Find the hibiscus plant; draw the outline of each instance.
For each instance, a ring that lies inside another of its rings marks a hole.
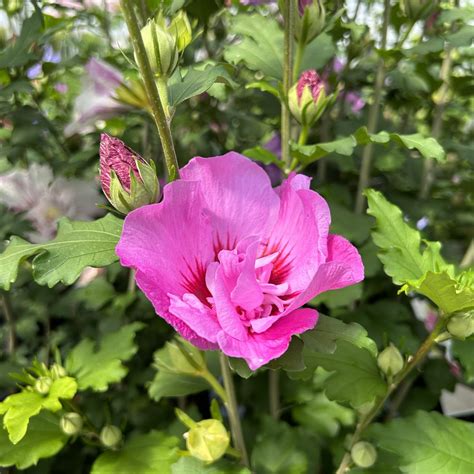
[[[474,286],[472,100],[469,96],[474,9],[463,2],[428,0],[327,1],[317,0],[148,0],[28,2],[4,1],[0,62],[1,93],[0,218],[0,313],[3,317],[0,386],[0,466],[8,472],[171,474],[240,473],[413,473],[466,474],[474,472],[474,350]]]

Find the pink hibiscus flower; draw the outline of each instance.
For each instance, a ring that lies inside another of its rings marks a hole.
[[[357,283],[363,279],[363,264],[357,251],[344,237],[329,235],[330,213],[326,201],[309,187],[311,178],[293,174],[278,188],[272,189],[269,177],[259,166],[243,156],[230,151],[227,155],[204,159],[198,156],[181,170],[181,179],[165,186],[163,202],[142,207],[126,216],[122,235],[116,250],[122,265],[136,269],[137,284],[153,304],[157,312],[185,338],[201,349],[219,349],[229,356],[244,358],[253,371],[287,351],[292,336],[314,328],[318,318],[317,310],[300,308],[318,294]]]

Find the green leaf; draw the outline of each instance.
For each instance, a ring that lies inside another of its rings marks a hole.
[[[263,92],[267,92],[271,94],[280,100],[282,96],[282,94],[279,89],[275,87],[269,83],[265,81],[255,81],[257,82],[253,82],[246,85],[246,89],[257,89]]]
[[[31,420],[29,426],[27,434],[17,444],[12,445],[5,430],[0,429],[0,467],[15,466],[21,470],[37,464],[39,459],[45,458],[53,456],[62,449],[69,438],[59,429],[59,419],[51,413],[43,412]]]
[[[376,397],[384,395],[387,389],[386,385],[379,372],[375,356],[365,348],[361,348],[340,339],[337,343],[337,347],[335,353],[314,353],[313,358],[318,365],[329,371],[333,372],[326,381],[325,386],[325,392],[328,398],[340,402],[348,402],[354,407],[359,407],[364,404],[373,401]]]
[[[153,430],[149,434],[136,435],[126,442],[120,450],[105,452],[96,459],[92,467],[91,474],[113,474],[122,473],[145,474],[155,473],[166,474],[171,474],[171,467],[178,459],[178,439]]]
[[[302,371],[305,367],[303,356],[304,343],[301,339],[297,337],[293,337],[291,340],[290,345],[286,352],[280,357],[269,362],[265,367],[274,370],[283,369],[287,371]]]
[[[284,169],[285,165],[278,157],[266,149],[260,146],[257,146],[243,151],[242,154],[253,160],[258,161],[266,165],[273,164],[277,166],[281,169]]]
[[[180,458],[178,462],[172,465],[171,470],[172,474],[250,474],[250,471],[246,468],[238,464],[229,462],[229,461],[223,459],[211,464],[207,464],[200,460],[190,456]]]
[[[368,189],[364,192],[368,200],[368,213],[376,218],[376,226],[372,232],[373,240],[380,250],[379,257],[383,264],[386,273],[391,276],[395,284],[402,285],[412,280],[415,281],[423,277],[427,271],[438,272],[443,270],[452,271],[440,255],[440,243],[423,241],[425,249],[421,250],[422,239],[419,232],[407,224],[404,220],[400,209],[386,200],[381,193],[372,189]]]
[[[174,397],[185,396],[210,389],[209,385],[203,378],[186,375],[175,374],[159,371],[151,382],[148,387],[148,392],[151,399],[158,401],[164,397]]]
[[[459,311],[463,311],[474,308],[474,289],[469,287],[461,288],[457,280],[452,278],[446,271],[439,273],[434,273],[429,271],[417,281],[409,281],[402,289],[407,292],[413,290],[426,296],[434,302],[444,313],[449,314]]]
[[[225,66],[221,65],[207,65],[203,70],[196,67],[189,69],[182,79],[171,82],[169,86],[169,101],[171,106],[176,106],[188,99],[192,97],[208,91],[215,82],[227,83],[233,87],[235,84]],[[178,79],[177,76],[172,79]]]
[[[60,220],[57,237],[49,242],[38,244],[32,244],[18,237],[13,237],[5,250],[0,256],[0,287],[9,290],[11,284],[16,280],[20,264],[29,257],[36,255],[32,262],[34,279],[40,284],[51,287],[60,282],[68,285],[73,283],[79,276],[86,266],[99,267],[108,265],[117,260],[115,248],[120,237],[123,221],[109,214],[103,218],[90,222],[74,221],[64,218]]]
[[[339,234],[342,235],[349,240],[358,244],[365,242],[370,237],[370,230],[374,220],[369,216],[357,214],[349,210],[345,207],[336,203],[330,203],[331,215],[331,233]]]
[[[62,407],[60,399],[72,399],[77,391],[77,383],[72,377],[64,377],[53,381],[48,394],[44,396],[34,391],[30,388],[21,392],[10,395],[4,401],[0,403],[0,414],[4,414],[3,421],[4,427],[8,432],[10,441],[15,444],[22,440],[27,431],[30,419],[44,409],[54,412],[60,410]]]
[[[227,46],[223,55],[227,61],[235,65],[244,62],[247,67],[253,71],[260,71],[267,76],[280,80],[282,78],[283,64],[283,33],[278,24],[274,19],[257,14],[247,15],[248,14],[235,16],[231,24],[230,33],[238,35],[242,37],[241,41]]]
[[[463,376],[466,382],[470,384],[474,382],[474,339],[468,339],[463,341],[459,340],[452,340],[452,354],[455,359],[459,361],[463,369]]]
[[[357,143],[353,136],[349,136],[330,142],[313,145],[308,145],[302,146],[295,143],[294,142],[290,144],[292,157],[296,158],[304,167],[331,153],[335,153],[346,156],[351,156]]]
[[[232,370],[238,374],[241,378],[247,379],[250,377],[255,374],[255,372],[251,370],[248,366],[247,362],[243,359],[229,357],[229,364]]]
[[[68,373],[74,375],[77,380],[79,389],[84,390],[89,388],[95,391],[101,392],[107,390],[109,384],[119,382],[127,374],[128,370],[122,363],[129,360],[136,352],[138,348],[134,343],[135,333],[144,327],[143,323],[136,322],[125,326],[113,333],[104,336],[96,351],[96,345],[91,339],[84,339],[76,346],[71,350],[66,359],[65,367]]]
[[[348,306],[352,303],[361,299],[363,291],[363,283],[349,286],[338,290],[328,291],[312,299],[308,304],[311,306],[317,307],[323,303],[332,310],[334,309]]]
[[[384,425],[377,424],[370,428],[369,434],[379,446],[398,455],[400,468],[404,473],[411,474],[427,473],[434,474],[461,473],[474,473],[474,424],[449,418],[435,412],[429,413],[421,411],[406,419],[398,419]]]
[[[336,49],[332,37],[326,33],[322,33],[316,37],[313,41],[306,46],[302,62],[302,66],[299,72],[310,69],[322,70],[331,59],[335,57],[336,53]]]

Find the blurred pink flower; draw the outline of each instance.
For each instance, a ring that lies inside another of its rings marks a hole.
[[[122,235],[116,250],[122,265],[136,269],[137,284],[154,305],[156,311],[184,337],[201,349],[219,349],[229,356],[244,358],[253,371],[287,351],[292,336],[314,328],[318,318],[318,311],[301,307],[318,294],[357,283],[365,276],[359,252],[344,237],[329,235],[330,213],[326,201],[310,188],[310,177],[292,174],[279,188],[272,189],[269,178],[259,166],[243,156],[231,152],[223,156],[192,159],[181,171],[181,178],[165,186],[163,202],[138,208],[126,216]]]
[[[33,242],[40,242],[48,240],[54,237],[58,219],[64,216],[74,219],[88,220],[103,212],[95,205],[101,201],[100,194],[94,185],[86,181],[74,179],[70,180],[61,177],[55,179],[49,167],[33,164],[26,170],[16,170],[0,176],[0,203],[17,212],[25,212],[25,218],[30,221],[35,231],[28,235]]]
[[[365,106],[365,102],[359,94],[353,91],[349,91],[345,96],[345,100],[346,104],[351,108],[352,113],[356,114],[361,111],[364,107]]]
[[[79,133],[87,133],[94,130],[94,124],[99,120],[104,120],[112,117],[129,108],[115,99],[115,91],[123,82],[123,76],[119,71],[110,65],[96,58],[91,58],[85,66],[86,73],[83,79],[82,91],[76,99],[74,103],[73,120],[64,130],[65,135],[69,136]]]

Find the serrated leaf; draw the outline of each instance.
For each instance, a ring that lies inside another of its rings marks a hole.
[[[249,15],[247,14],[234,16],[229,33],[238,35],[242,37],[240,41],[227,46],[223,55],[227,61],[236,65],[243,61],[247,67],[253,71],[260,71],[267,76],[280,80],[282,78],[283,64],[283,33],[278,24],[274,19],[257,14]]]
[[[383,264],[385,272],[392,277],[395,284],[402,285],[410,281],[415,281],[423,277],[427,271],[438,272],[445,270],[451,272],[451,268],[443,259],[440,254],[440,243],[423,241],[425,249],[421,250],[422,240],[419,232],[407,224],[404,220],[400,209],[386,200],[381,193],[372,189],[368,189],[364,192],[368,200],[368,213],[376,218],[376,226],[372,232],[373,240],[380,250],[379,257]]]
[[[258,146],[243,151],[242,154],[255,161],[258,161],[266,165],[273,164],[277,166],[281,169],[284,169],[285,165],[279,158],[268,150],[262,147]]]
[[[205,92],[210,89],[212,85],[218,82],[234,86],[235,84],[225,66],[221,65],[209,65],[203,69],[191,68],[182,79],[178,79],[170,82],[169,89],[169,101],[171,106],[176,106],[190,98]]]
[[[72,399],[77,391],[77,383],[72,377],[64,377],[53,381],[48,394],[44,396],[30,389],[10,395],[0,403],[0,414],[4,415],[3,420],[3,424],[8,433],[10,441],[15,444],[22,440],[27,431],[30,419],[39,413],[43,409],[54,412],[60,410],[62,407],[60,399]]]
[[[207,464],[200,460],[190,456],[180,458],[179,461],[172,465],[171,470],[172,474],[251,474],[250,470],[236,463],[232,463],[223,459],[211,464]]]
[[[80,275],[83,269],[88,266],[99,267],[108,265],[116,261],[115,247],[120,237],[123,221],[110,214],[102,218],[92,222],[72,221],[66,218],[60,219],[57,237],[51,241],[39,244],[32,244],[18,237],[13,237],[5,250],[0,256],[0,287],[9,290],[11,285],[16,279],[20,264],[29,257],[36,255],[32,262],[34,279],[40,284],[51,287],[60,282],[68,285],[73,283]]]
[[[460,288],[457,280],[452,278],[446,271],[439,273],[435,273],[428,271],[423,277],[416,281],[410,281],[402,288],[406,291],[414,290],[426,296],[438,306],[444,313],[449,314],[459,311],[463,311],[474,308],[474,289],[469,287]]]
[[[293,142],[290,144],[292,157],[296,158],[304,167],[331,153],[335,153],[346,156],[351,156],[357,143],[353,136],[349,136],[330,142],[313,145],[308,145],[302,146]]]
[[[333,372],[326,381],[325,386],[325,392],[328,398],[340,402],[348,402],[354,407],[359,407],[364,404],[373,401],[376,397],[384,395],[387,389],[386,385],[380,374],[377,364],[375,356],[365,348],[361,348],[340,339],[337,343],[337,347],[334,353],[314,353],[313,358],[319,366],[323,367],[325,370]]]
[[[92,467],[91,474],[113,474],[122,473],[145,474],[155,473],[166,474],[171,474],[171,467],[178,459],[178,446],[179,442],[176,437],[171,437],[157,431],[153,431],[147,434],[136,435],[129,440],[117,451],[108,451],[100,455],[95,461]]]
[[[408,418],[394,420],[384,425],[377,424],[370,428],[369,434],[379,446],[398,455],[400,468],[404,473],[411,474],[427,473],[434,474],[444,474],[451,473],[468,474],[474,472],[474,424],[449,418],[435,412],[429,413],[420,411]]]
[[[17,444],[13,445],[8,438],[7,432],[0,428],[0,467],[16,466],[19,469],[25,469],[36,464],[40,459],[53,456],[60,451],[69,438],[60,430],[58,417],[48,412],[43,412],[31,419],[26,435]]]
[[[138,348],[134,342],[135,334],[144,327],[144,324],[137,322],[125,326],[113,333],[105,335],[100,342],[96,351],[96,345],[91,339],[84,339],[76,346],[71,350],[66,359],[65,366],[68,373],[76,377],[79,389],[83,390],[90,389],[101,392],[107,390],[109,384],[119,382],[127,374],[128,370],[123,364],[124,361],[128,361],[136,352]]]

